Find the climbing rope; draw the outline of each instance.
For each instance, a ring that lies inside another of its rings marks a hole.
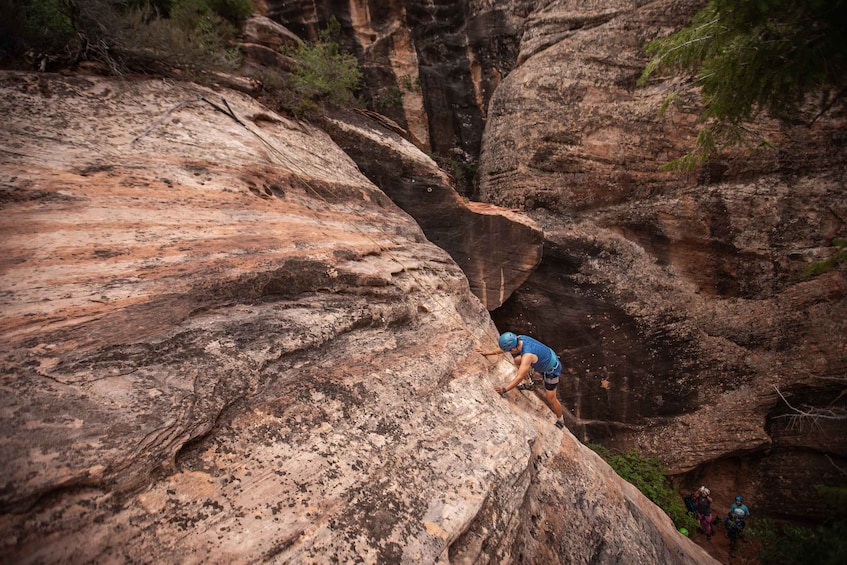
[[[130,145],[136,142],[140,139],[148,134],[163,121],[165,118],[178,109],[188,105],[195,100],[188,100],[179,103],[175,105],[171,108],[163,115],[158,119],[151,124],[143,133],[139,135],[129,142]],[[202,99],[202,96],[199,97]]]

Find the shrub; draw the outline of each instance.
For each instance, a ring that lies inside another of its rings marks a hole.
[[[294,54],[297,64],[293,79],[293,86],[304,97],[317,102],[324,101],[334,106],[347,107],[358,104],[355,95],[362,77],[356,57],[342,52],[338,43],[332,39],[337,20],[331,18],[330,27],[321,34],[321,39],[315,43],[307,42],[300,45]]]
[[[273,69],[261,69],[255,78],[262,84],[262,97],[266,103],[279,111],[285,112],[301,118],[308,118],[317,116],[323,106],[348,107],[357,107],[362,105],[356,95],[362,75],[355,57],[342,51],[337,41],[340,31],[340,23],[333,17],[330,21],[327,28],[319,32],[318,41],[301,43],[297,48],[283,51],[292,61],[294,70],[289,74],[279,72]]]
[[[235,51],[229,46],[237,33],[236,25],[252,12],[251,0],[46,0],[31,0],[27,2],[2,3],[0,30],[4,33],[0,45],[7,59],[20,61],[26,53],[40,61],[52,61],[58,66],[72,66],[85,59],[106,63],[115,75],[130,70],[147,70],[162,65],[214,70],[231,67]]]
[[[588,447],[598,453],[612,468],[622,478],[637,488],[649,499],[663,510],[671,519],[677,528],[685,527],[689,532],[695,531],[699,524],[695,519],[688,515],[681,497],[677,494],[677,490],[666,474],[666,470],[657,457],[643,457],[634,449],[622,454],[615,453],[600,445],[588,443]]]
[[[819,565],[839,565],[847,562],[847,522],[841,521],[829,525],[817,526],[808,526],[780,523],[765,519],[758,519],[750,525],[750,532],[761,544],[762,548],[757,555],[764,565],[801,565],[812,563]]]
[[[455,189],[461,195],[469,198],[475,196],[475,189],[474,182],[477,172],[477,164],[464,161],[451,156],[446,156],[434,151],[430,156],[438,165],[442,169],[450,174],[453,178],[455,182]]]
[[[213,12],[234,25],[238,25],[251,15],[253,8],[251,0],[209,0],[209,5]]]
[[[404,98],[403,92],[396,86],[392,86],[385,90],[383,94],[376,97],[375,101],[378,106],[383,109],[393,107],[402,107]]]
[[[128,68],[146,71],[164,70],[168,68],[180,68],[190,73],[212,70],[225,70],[234,68],[238,62],[237,53],[229,48],[229,41],[234,35],[235,30],[231,25],[215,15],[211,14],[196,18],[193,26],[186,24],[190,20],[184,12],[177,18],[149,18],[149,8],[129,13],[125,18],[127,27],[123,40],[125,47],[122,56]]]
[[[33,49],[37,51],[54,51],[59,50],[69,43],[73,38],[75,30],[68,5],[62,0],[32,0],[20,3],[3,2],[0,14],[1,45],[6,50],[16,50]]]

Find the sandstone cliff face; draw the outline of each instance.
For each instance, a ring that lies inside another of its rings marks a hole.
[[[479,195],[484,201],[529,212],[545,234],[544,260],[525,285],[493,315],[498,326],[534,334],[557,346],[573,375],[560,389],[572,416],[571,428],[581,436],[659,456],[690,483],[713,482],[719,505],[726,508],[735,492],[744,491],[762,513],[815,519],[830,515],[822,500],[809,495],[812,484],[838,484],[847,457],[840,420],[798,426],[780,392],[795,406],[844,408],[841,393],[847,371],[845,277],[843,268],[807,282],[798,275],[807,264],[832,255],[832,238],[845,236],[845,115],[837,111],[811,128],[787,127],[762,119],[756,126],[779,150],[726,152],[692,175],[659,173],[659,166],[688,151],[695,136],[700,94],[686,80],[656,81],[641,89],[634,84],[647,61],[641,47],[649,40],[680,28],[705,3],[701,0],[539,0],[326,2],[269,2],[267,14],[309,38],[334,15],[342,22],[347,47],[358,54],[366,70],[365,92],[372,106],[404,126],[412,142],[469,163],[479,162]],[[466,233],[459,239],[446,237],[478,296],[489,296],[491,264],[476,275]],[[374,157],[345,147],[373,180],[386,189],[370,165]],[[657,111],[670,90],[678,93],[678,102],[664,118]],[[438,221],[427,231],[424,215],[414,214],[432,240],[441,244]],[[394,199],[421,178],[402,183]],[[668,437],[678,448],[667,450]]]
[[[735,151],[722,155],[696,174],[680,175],[659,172],[659,165],[686,152],[696,135],[697,91],[685,81],[657,82],[640,89],[634,84],[646,61],[640,46],[650,39],[678,28],[703,4],[699,1],[611,2],[549,1],[527,18],[517,67],[500,85],[490,103],[479,176],[481,197],[496,204],[527,210],[545,230],[543,264],[494,317],[499,328],[530,332],[556,346],[572,373],[560,392],[573,417],[572,430],[582,437],[659,456],[674,472],[689,472],[690,483],[715,482],[718,508],[725,509],[736,492],[743,492],[761,513],[814,519],[832,515],[813,491],[813,484],[840,484],[847,457],[844,425],[840,420],[796,425],[777,389],[795,406],[840,407],[847,364],[847,281],[843,267],[811,280],[802,279],[799,272],[812,261],[833,255],[832,238],[847,236],[845,115],[838,111],[812,127],[783,127],[763,119],[757,126],[779,151]],[[659,117],[656,111],[671,90],[679,92],[681,103],[669,116]]]
[[[420,225],[428,239],[449,253],[468,278],[471,290],[490,311],[500,307],[516,288],[523,284],[541,260],[543,235],[539,227],[527,216],[487,204],[473,203],[459,196],[455,178],[441,169],[431,157],[418,150],[409,140],[409,132],[387,117],[379,113],[359,108],[354,110],[333,109],[334,116],[324,116],[319,125],[356,163],[362,172]],[[244,39],[240,48],[245,55],[243,71],[251,74],[257,66],[288,72],[293,62],[280,52],[281,47],[292,42],[292,34],[287,29],[263,16],[255,15],[244,24]],[[248,87],[244,91],[261,96],[260,92]],[[232,83],[243,89],[239,80]]]
[[[424,238],[420,228],[371,183],[325,133],[274,114],[241,94],[167,82],[3,73],[0,77],[0,109],[7,120],[0,136],[0,236],[0,356],[2,360],[0,414],[0,555],[9,563],[141,562],[416,563],[602,562],[705,563],[710,558],[675,530],[665,515],[569,434],[554,429],[549,411],[532,395],[497,396],[491,388],[514,374],[509,362],[474,355],[474,346],[490,347],[497,332],[454,260]]]

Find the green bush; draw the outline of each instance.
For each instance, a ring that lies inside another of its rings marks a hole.
[[[649,499],[663,510],[671,519],[677,528],[685,528],[690,532],[696,531],[699,523],[687,513],[684,503],[677,490],[666,474],[666,470],[657,457],[643,457],[634,449],[622,454],[614,453],[603,446],[596,444],[588,444],[588,447],[598,453],[615,471],[622,478],[637,488]]]
[[[0,0],[0,53],[7,59],[13,60],[26,52],[34,54],[59,51],[75,40],[75,27],[68,4],[63,0],[31,0],[27,2],[18,2],[10,0]]]
[[[235,36],[236,28],[253,10],[249,0],[175,0],[170,9],[170,17],[183,29],[190,32],[201,29],[205,32],[215,32],[227,40]]]
[[[224,19],[233,24],[238,25],[250,16],[253,11],[252,0],[209,0],[210,7],[213,11]]]
[[[231,67],[235,57],[232,41],[237,35],[237,25],[252,12],[251,0],[31,0],[19,2],[0,0],[1,32],[0,47],[6,60],[22,62],[29,58],[37,61],[50,61],[54,67],[73,66],[84,59],[104,62],[116,74],[129,70],[152,70],[163,65],[212,70]]]
[[[34,0],[30,2],[25,2],[20,4],[23,27],[25,32],[27,41],[31,42],[30,47],[40,50],[51,50],[60,49],[72,39],[74,34],[74,24],[69,16],[70,12],[67,2],[60,0]]]
[[[294,54],[297,64],[293,79],[293,87],[305,97],[314,101],[324,101],[334,106],[347,107],[357,104],[355,94],[362,76],[357,60],[354,56],[341,52],[339,45],[333,41],[320,41],[315,43],[302,43]]]
[[[280,112],[306,119],[318,117],[326,106],[345,107],[360,107],[362,103],[356,95],[362,75],[355,57],[342,51],[338,41],[341,29],[339,22],[333,17],[326,28],[318,32],[318,41],[304,42],[297,47],[280,50],[290,59],[291,73],[277,69],[265,68],[258,69],[253,76],[261,86],[260,99],[268,106]]]
[[[231,24],[214,15],[199,17],[190,26],[186,22],[191,20],[186,17],[184,12],[179,16],[186,19],[149,17],[149,9],[135,11],[127,15],[124,20],[127,24],[123,42],[126,47],[122,54],[127,67],[138,70],[153,71],[178,68],[186,71],[197,80],[197,73],[212,70],[226,70],[234,68],[238,62],[237,53],[230,49],[230,40],[234,35],[234,29]]]
[[[477,171],[477,165],[474,163],[463,161],[451,156],[446,156],[434,151],[430,156],[437,163],[440,168],[449,173],[453,178],[455,182],[455,188],[458,193],[465,197],[471,197],[475,195],[474,182]]]
[[[404,95],[398,86],[392,86],[385,90],[383,94],[376,97],[375,101],[378,106],[383,109],[394,107],[398,108],[403,106]]]
[[[803,565],[807,564],[824,565],[840,565],[847,562],[847,522],[842,521],[822,526],[808,526],[780,523],[765,519],[758,519],[750,525],[750,533],[763,546],[757,555],[764,565]]]

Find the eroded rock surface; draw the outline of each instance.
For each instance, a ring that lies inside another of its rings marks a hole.
[[[376,4],[362,0],[326,0],[322,2],[286,2],[267,0],[267,16],[286,26],[301,37],[314,39],[333,17],[342,25],[341,42],[351,52],[357,55],[364,75],[363,94],[372,108],[393,119],[408,131],[410,140],[418,146],[475,169],[480,150],[490,99],[501,81],[515,66],[525,20],[538,2],[531,0],[393,0]],[[473,189],[471,182],[460,190],[469,197]]]
[[[0,387],[0,556],[8,563],[145,562],[414,563],[603,562],[706,563],[710,558],[675,530],[668,518],[568,433],[555,429],[549,410],[534,395],[497,396],[491,388],[514,374],[509,362],[473,354],[475,345],[490,347],[497,332],[455,261],[424,238],[419,227],[358,171],[354,163],[321,131],[280,117],[238,93],[167,82],[0,73],[0,109],[6,120],[0,135],[0,185],[2,197],[0,264]]]

